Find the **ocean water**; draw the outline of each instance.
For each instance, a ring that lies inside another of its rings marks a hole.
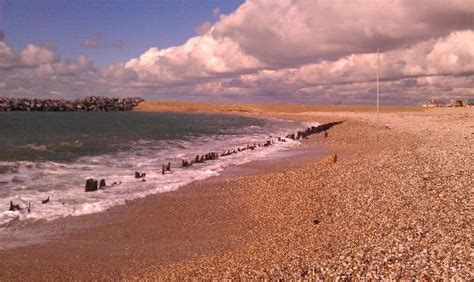
[[[186,168],[180,168],[182,159],[192,160],[198,154],[223,151],[265,142],[271,138],[276,139],[304,127],[301,123],[269,119],[261,119],[228,115],[125,112],[56,112],[11,112],[0,114],[0,229],[12,222],[26,222],[99,212],[129,200],[156,193],[172,191],[193,181],[217,175],[227,166],[245,163],[297,145],[298,141],[277,142],[272,146],[249,150]],[[94,192],[83,192],[86,178],[106,179],[108,187]],[[26,209],[19,211],[8,211],[10,200]],[[146,172],[146,182],[134,177],[134,171]],[[162,165],[171,162],[171,173],[161,174]],[[26,208],[30,203],[31,211],[27,212]],[[114,181],[121,185],[110,186]],[[42,204],[49,196],[50,202]]]

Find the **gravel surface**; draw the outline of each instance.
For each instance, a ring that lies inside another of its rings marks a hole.
[[[428,278],[473,279],[472,203],[474,159],[474,119],[472,109],[436,109],[423,112],[381,114],[379,126],[375,126],[375,115],[366,113],[306,113],[277,115],[273,116],[303,120],[329,121],[346,120],[342,124],[330,129],[328,139],[318,135],[307,142],[308,147],[326,145],[330,153],[324,160],[310,162],[303,167],[281,172],[233,179],[229,185],[241,188],[236,199],[248,210],[255,223],[253,227],[258,236],[241,248],[225,252],[201,256],[190,261],[163,266],[150,266],[133,269],[128,278],[218,278],[328,278],[423,279]],[[335,164],[333,154],[339,155]]]
[[[321,133],[305,141],[306,146],[297,150],[306,156],[250,163],[239,168],[252,173],[229,173],[185,186],[174,192],[145,197],[100,213],[37,223],[16,232],[39,238],[37,244],[0,251],[0,281],[71,280],[183,280],[187,278],[204,279],[312,279],[316,278],[407,279],[446,279],[473,280],[472,199],[474,184],[474,109],[436,109],[414,112],[388,111],[381,114],[379,125],[375,125],[375,115],[364,111],[350,112],[291,112],[284,106],[286,113],[258,109],[244,114],[319,122],[345,121],[331,128],[327,139]]]

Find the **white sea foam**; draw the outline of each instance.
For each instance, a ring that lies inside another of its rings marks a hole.
[[[23,147],[26,148],[36,151],[47,151],[48,149],[46,145],[30,144],[28,144]]]
[[[217,175],[226,167],[245,163],[271,154],[276,151],[286,150],[298,144],[298,141],[276,142],[273,146],[265,147],[258,147],[254,150],[248,150],[201,164],[196,164],[189,168],[180,168],[182,159],[192,160],[197,155],[213,152],[221,153],[226,150],[265,142],[271,133],[274,140],[287,134],[289,130],[288,126],[275,131],[248,135],[219,136],[196,139],[192,141],[157,141],[139,140],[134,143],[133,149],[110,155],[103,155],[79,158],[72,163],[44,162],[0,162],[0,167],[10,168],[0,175],[0,226],[14,219],[29,220],[45,219],[49,220],[66,216],[73,216],[98,212],[105,210],[113,206],[123,204],[128,200],[145,197],[147,195],[172,191],[191,182]],[[85,180],[91,177],[97,179],[106,179],[108,187],[95,192],[84,192]],[[8,211],[10,200],[25,208],[31,203],[31,211],[29,214],[25,209],[21,211]],[[171,173],[162,175],[160,167],[170,161],[172,168]],[[146,182],[134,177],[134,171],[146,172]],[[40,202],[49,197],[50,201],[46,205]],[[110,186],[113,182],[121,183],[120,185]]]

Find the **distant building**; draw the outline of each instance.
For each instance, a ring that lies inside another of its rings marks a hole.
[[[436,99],[432,99],[426,104],[421,105],[424,107],[445,107],[446,105],[446,103],[444,101]]]
[[[451,107],[461,107],[465,106],[465,103],[461,100],[451,100],[450,104],[448,105]]]

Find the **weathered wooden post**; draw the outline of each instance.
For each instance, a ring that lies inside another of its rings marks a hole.
[[[98,189],[98,185],[97,181],[92,178],[90,178],[86,180],[85,188],[85,192],[87,192],[96,191]]]

